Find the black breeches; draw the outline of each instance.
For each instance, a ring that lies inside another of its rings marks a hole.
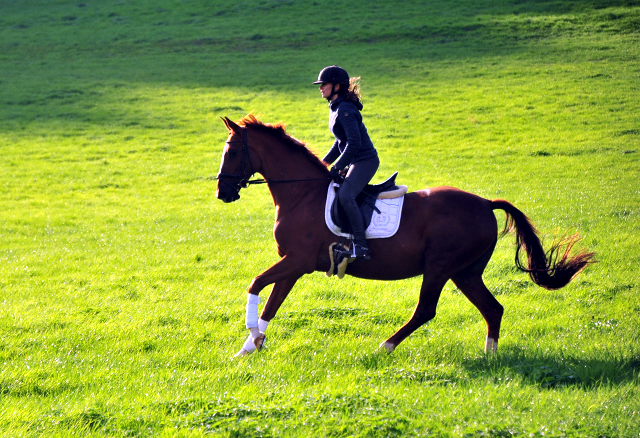
[[[337,194],[340,203],[348,217],[355,243],[366,246],[364,223],[363,219],[355,199],[366,185],[371,181],[379,166],[379,158],[376,156],[371,158],[353,163],[350,166],[344,181]]]

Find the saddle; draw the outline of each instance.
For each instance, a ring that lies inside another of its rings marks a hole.
[[[391,199],[403,196],[407,191],[407,186],[399,186],[394,182],[399,172],[396,172],[383,182],[375,185],[367,185],[356,198],[356,202],[362,215],[364,221],[365,229],[367,229],[371,223],[372,217],[374,212],[381,213],[376,206],[377,199]],[[344,211],[337,197],[335,197],[331,209],[331,218],[334,224],[341,228],[343,233],[352,234],[347,215]]]
[[[395,182],[398,173],[396,172],[384,182],[374,185],[367,185],[356,199],[365,224],[365,235],[367,239],[388,238],[395,234],[399,226],[404,197],[408,190],[406,186],[398,186]],[[325,209],[325,221],[331,232],[340,237],[339,241],[331,244],[329,248],[329,253],[331,261],[331,268],[324,274],[328,277],[335,275],[342,279],[346,272],[347,267],[354,259],[350,257],[347,240],[352,238],[352,232],[350,228],[348,219],[335,195],[340,185],[332,182],[328,189],[327,199]]]

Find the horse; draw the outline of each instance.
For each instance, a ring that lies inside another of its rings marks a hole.
[[[505,199],[489,200],[454,187],[433,187],[405,194],[399,230],[392,237],[368,240],[372,258],[368,261],[357,259],[348,265],[346,274],[363,279],[384,280],[399,280],[423,275],[418,301],[411,318],[379,347],[390,353],[413,332],[434,317],[441,292],[447,281],[451,280],[480,312],[488,326],[484,352],[496,352],[504,309],[483,282],[482,275],[491,257],[499,237],[511,231],[516,235],[515,263],[518,269],[527,273],[536,285],[552,290],[564,287],[588,265],[595,262],[594,253],[583,250],[572,250],[581,237],[577,233],[554,243],[548,251],[544,250],[536,228],[526,215]],[[259,350],[264,345],[266,326],[274,317],[299,278],[315,271],[327,272],[333,265],[329,248],[339,240],[326,226],[324,209],[330,177],[327,167],[304,143],[288,135],[283,124],[265,124],[250,114],[236,123],[226,117],[222,119],[228,131],[217,180],[216,197],[226,203],[238,201],[240,190],[251,184],[266,183],[275,204],[276,216],[273,232],[280,260],[255,277],[248,288],[246,321],[251,333],[237,357]],[[260,324],[256,324],[259,293],[272,283],[272,289],[260,316]],[[498,234],[497,220],[493,211],[498,209],[507,213],[504,229]],[[258,172],[264,180],[250,180]],[[522,260],[521,252],[526,253],[526,261]]]

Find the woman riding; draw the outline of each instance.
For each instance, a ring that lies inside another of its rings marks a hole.
[[[366,243],[364,221],[356,202],[356,198],[365,186],[371,181],[379,166],[379,160],[378,155],[363,123],[360,111],[363,107],[360,98],[358,78],[350,78],[347,72],[342,68],[334,65],[325,68],[320,72],[318,80],[312,84],[320,84],[319,88],[323,97],[329,101],[330,114],[329,119],[329,129],[335,137],[335,142],[322,161],[328,166],[335,162],[330,170],[330,175],[333,180],[341,174],[345,174],[344,181],[338,191],[337,196],[340,203],[348,218],[353,240],[352,258],[370,259],[370,253]]]

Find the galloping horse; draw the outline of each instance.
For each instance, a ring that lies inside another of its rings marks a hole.
[[[528,273],[535,284],[550,290],[561,288],[570,282],[581,270],[594,261],[594,253],[579,251],[571,256],[572,248],[579,238],[576,234],[554,245],[545,253],[536,230],[526,215],[506,200],[488,200],[452,187],[437,187],[409,193],[405,196],[400,226],[396,234],[387,239],[372,239],[368,241],[372,256],[370,261],[357,260],[347,266],[347,274],[364,279],[397,280],[423,275],[423,279],[418,302],[413,315],[401,328],[380,346],[391,353],[406,337],[435,316],[437,303],[445,283],[450,279],[479,310],[488,326],[485,350],[496,352],[503,308],[483,283],[482,274],[492,255],[498,238],[497,220],[492,210],[499,209],[506,211],[507,220],[502,234],[515,229],[517,246],[515,259],[517,268]],[[236,124],[227,118],[222,118],[230,134],[224,148],[217,186],[217,197],[226,203],[238,200],[240,189],[254,182],[249,179],[256,173],[262,175],[270,190],[276,209],[274,235],[281,260],[254,278],[248,290],[247,318],[257,319],[257,295],[268,285],[274,285],[260,317],[263,322],[270,322],[299,278],[314,271],[328,271],[332,263],[329,247],[339,239],[326,227],[324,210],[330,174],[324,164],[302,143],[286,134],[283,126],[264,124],[249,114]],[[264,341],[264,334],[254,329],[247,342],[252,340],[259,351]],[[254,350],[246,344],[237,355],[243,355]],[[526,252],[526,263],[521,262],[520,250]]]

